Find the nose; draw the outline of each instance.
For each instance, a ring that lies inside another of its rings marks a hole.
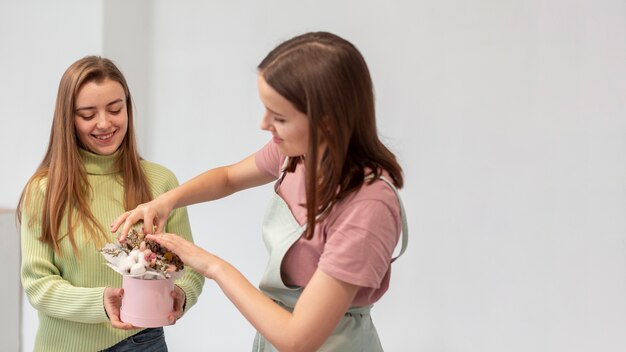
[[[271,127],[271,124],[269,118],[269,112],[266,110],[263,115],[263,116],[261,120],[260,127],[262,130],[269,131]]]
[[[105,112],[98,112],[97,116],[96,127],[99,129],[103,130],[107,129],[111,126],[111,122],[107,113]]]

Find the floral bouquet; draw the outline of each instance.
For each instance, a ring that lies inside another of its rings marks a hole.
[[[170,292],[174,290],[174,280],[181,276],[184,265],[178,256],[160,245],[157,242],[145,239],[145,235],[133,229],[129,233],[125,242],[121,243],[107,243],[100,251],[106,260],[108,266],[122,275],[122,286],[124,290],[120,312],[120,317],[122,321],[130,323],[137,327],[158,327],[170,324],[168,317],[173,308],[173,299]]]
[[[125,276],[129,276],[142,279],[168,279],[175,276],[178,277],[184,267],[184,265],[178,256],[160,245],[156,241],[146,240],[144,234],[131,229],[124,243],[108,243],[100,251],[107,261],[107,264],[114,270]]]

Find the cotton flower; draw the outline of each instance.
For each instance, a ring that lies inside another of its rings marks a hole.
[[[145,235],[132,229],[125,242],[116,244],[108,244],[100,250],[112,268],[124,275],[131,275],[145,279],[162,278],[170,278],[172,275],[177,276],[184,267],[184,265],[178,256],[155,242],[145,239]]]

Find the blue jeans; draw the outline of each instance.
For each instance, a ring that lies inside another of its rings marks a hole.
[[[166,352],[168,351],[164,336],[163,328],[148,328],[140,332],[121,341],[115,345],[103,351],[104,352],[135,352],[139,351],[144,352]]]

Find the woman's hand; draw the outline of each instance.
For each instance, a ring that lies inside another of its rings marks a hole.
[[[175,324],[178,319],[183,315],[184,311],[184,306],[186,298],[185,292],[178,286],[175,284],[174,289],[171,293],[171,297],[173,298],[173,309],[172,313],[168,317],[171,323]]]
[[[169,214],[172,210],[173,207],[168,203],[164,197],[159,197],[151,201],[137,206],[134,210],[128,211],[120,215],[111,225],[111,232],[116,232],[122,224],[118,241],[124,242],[132,226],[139,221],[143,221],[143,232],[147,234],[153,233],[154,226],[156,226],[155,234],[163,231]]]
[[[147,235],[146,238],[155,241],[172,252],[178,255],[184,264],[190,267],[207,278],[212,279],[214,271],[221,260],[193,243],[175,234],[163,233],[161,234]]]
[[[123,288],[116,288],[106,287],[104,293],[104,298],[103,296],[105,310],[113,327],[120,329],[127,330],[135,329],[136,327],[129,323],[125,323],[120,320],[120,310],[123,293]]]

